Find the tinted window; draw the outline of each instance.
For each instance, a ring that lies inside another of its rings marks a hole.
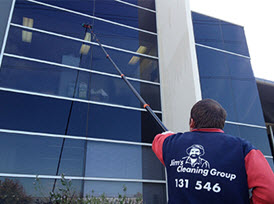
[[[58,162],[63,140],[62,138],[56,138],[36,136],[16,134],[4,133],[0,133],[1,144],[0,145],[1,149],[0,158],[1,156],[0,172],[5,172],[21,174],[36,174],[55,175],[57,171]],[[59,175],[62,173],[66,175],[75,176],[83,176],[84,163],[84,147],[85,141],[81,140],[77,140],[65,139],[64,147],[61,160],[60,161],[60,168],[58,173]],[[73,166],[75,168],[70,168]]]
[[[250,59],[245,58],[233,55],[227,54],[226,53],[227,61],[227,65],[230,71],[230,74],[232,78],[241,79],[254,79],[254,77],[250,61]]]
[[[166,186],[164,184],[160,184],[144,183],[143,186],[143,193],[144,201],[147,201],[147,203],[158,204],[165,204],[167,203],[166,194]]]
[[[20,0],[16,2],[12,19],[12,22],[20,25],[24,25],[28,27],[32,27],[58,33],[69,36],[76,37],[82,39],[84,38],[84,34],[85,28],[81,27],[83,23],[92,23],[92,18],[86,17],[58,9],[26,1]],[[47,0],[43,1],[50,4],[60,4],[59,6],[64,7],[69,7],[75,4],[73,9],[77,9],[82,10],[81,7],[85,9],[89,8],[87,5],[85,8],[85,3],[93,7],[93,3],[90,1],[85,1],[81,0],[81,3],[79,2],[80,0],[57,0],[53,1]],[[26,21],[32,21],[32,26],[25,22],[24,24],[24,17]],[[90,11],[94,10],[91,7]]]
[[[198,13],[192,12],[193,28],[194,28],[195,42],[213,47],[223,49],[224,47],[221,29],[220,20],[210,17],[203,15]]]
[[[222,21],[221,22],[222,31],[224,42],[224,48],[229,51],[247,56],[249,56],[249,54],[247,45],[244,31],[243,27],[233,24]]]
[[[160,161],[158,159],[152,150],[152,147],[147,146],[143,146],[142,149],[142,164],[143,162],[142,169],[142,178],[144,179],[161,180],[165,180],[165,171],[164,167]],[[157,168],[157,172],[156,170]]]
[[[264,155],[271,155],[271,152],[267,135],[266,129],[249,127],[245,126],[239,126],[240,133],[241,137],[251,142],[254,146],[260,150],[261,150]]]
[[[43,3],[45,3],[56,6],[69,9],[83,13],[91,15],[93,14],[95,0],[36,0]]]
[[[50,98],[34,96],[23,94],[14,93],[10,92],[0,91],[0,98],[5,100],[0,100],[0,108],[1,112],[0,117],[0,127],[4,129],[21,130],[50,133],[64,134],[66,127],[68,119],[69,111],[71,103],[70,101],[54,99]]]
[[[142,6],[142,7],[150,9],[155,10],[155,1],[153,0],[124,0],[122,1],[126,2],[140,6]]]
[[[110,45],[112,46],[121,48],[136,52],[140,52],[143,54],[147,54],[149,55],[156,56],[158,55],[157,44],[157,35],[151,34],[130,29],[116,25],[97,20],[95,20],[94,23],[94,31],[102,44]],[[145,48],[140,50],[140,46],[144,47]]]
[[[95,8],[95,16],[98,17],[127,25],[146,30],[154,32],[156,32],[156,14],[153,12],[148,11],[143,9],[136,8],[136,7],[125,4],[118,1],[100,0],[101,1],[96,1]]]
[[[127,53],[110,49],[106,49],[112,59],[119,68],[126,76],[131,77],[138,78],[155,82],[159,82],[159,69],[158,60],[146,57],[141,57],[137,55],[134,55]],[[109,60],[107,60],[105,55],[101,48],[97,46],[93,46],[92,49],[93,50],[92,55],[92,70],[96,70],[111,73],[117,74],[117,72]],[[87,62],[86,64],[91,62]]]
[[[126,188],[126,193],[127,197],[134,198],[135,198],[139,195],[143,195],[142,183],[128,182],[116,182],[98,181],[85,181],[84,190],[84,195],[92,195],[92,191],[94,191],[94,196],[99,196],[103,194],[104,193],[107,197],[111,198],[114,197],[118,197],[118,194],[123,195],[124,195],[124,191],[123,190],[125,186]]]
[[[97,138],[101,138],[121,140],[141,142],[152,142],[154,136],[162,131],[158,126],[158,125],[153,119],[147,112],[143,112],[132,110],[95,105],[90,105],[88,132],[88,136]],[[107,123],[107,128],[105,127]]]
[[[226,54],[222,52],[202,47],[198,46],[196,46],[197,57],[198,61],[199,71],[200,77],[213,77],[211,78],[218,77],[229,77],[230,75],[230,71],[227,65],[227,54]]]
[[[108,103],[124,105],[137,107],[141,107],[140,102],[122,79],[120,78],[105,76],[98,74],[92,74],[87,72],[70,69],[34,62],[10,58],[5,58],[2,68],[0,85],[4,87],[35,92],[69,97]],[[158,85],[146,84],[142,84],[139,82],[131,82],[135,88],[144,98],[150,104],[153,109],[160,110],[160,91]]]
[[[237,117],[235,107],[232,89],[231,88],[231,81],[230,79],[216,78],[213,79],[209,78],[201,77],[203,78],[200,78],[202,94],[203,99],[204,98],[211,98],[219,102],[224,108],[227,112],[227,120],[233,121],[237,121]]]
[[[87,147],[86,160],[86,164],[85,177],[104,177],[121,178],[142,179],[142,146],[133,145],[115,144],[110,143],[94,142],[88,142]]]
[[[237,112],[238,120],[239,122],[265,126],[265,124],[262,111],[255,79],[253,80],[232,80],[232,82],[233,96],[234,96],[233,100],[235,104]]]

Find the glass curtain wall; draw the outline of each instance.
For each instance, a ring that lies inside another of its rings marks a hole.
[[[210,17],[194,12],[192,12],[193,23],[199,71],[202,94],[202,98],[211,98],[217,100],[226,110],[228,114],[224,132],[244,138],[252,142],[254,146],[261,150],[273,168],[273,163],[268,139],[260,101],[257,88],[256,83],[250,62],[250,58],[246,41],[243,27],[214,18]]]
[[[1,184],[5,182],[21,186],[26,196],[33,202],[36,198],[47,197],[51,191],[57,191],[62,184],[60,179],[62,174],[72,181],[72,187],[77,196],[93,195],[98,196],[104,195],[108,198],[116,197],[121,194],[135,200],[139,197],[146,203],[158,204],[166,202],[164,169],[151,150],[151,143],[155,135],[162,131],[142,107],[140,103],[125,84],[105,56],[102,50],[94,40],[91,31],[95,33],[115,62],[137,90],[161,119],[161,108],[156,24],[154,0],[143,1],[131,0],[27,0],[16,0],[11,12],[11,21],[8,25],[8,33],[0,69],[0,143],[1,149],[0,156],[1,162],[0,166]],[[84,28],[81,24],[88,24],[92,26],[91,30]],[[38,174],[40,179],[33,183]],[[37,184],[42,187],[37,191]]]

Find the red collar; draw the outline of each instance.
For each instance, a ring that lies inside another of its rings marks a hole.
[[[197,131],[206,132],[215,132],[224,133],[224,131],[220,129],[214,128],[201,128],[197,129],[193,129],[191,132]]]

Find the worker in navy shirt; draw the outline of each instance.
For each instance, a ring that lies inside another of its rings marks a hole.
[[[198,102],[192,107],[190,117],[190,132],[178,133],[167,132],[157,135],[154,139],[152,146],[154,152],[158,158],[165,166],[167,171],[168,193],[169,204],[250,204],[274,204],[274,174],[263,154],[250,143],[243,139],[231,135],[225,134],[223,130],[227,113],[219,103],[211,99],[205,99]]]

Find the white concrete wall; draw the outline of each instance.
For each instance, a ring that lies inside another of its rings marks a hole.
[[[199,76],[196,55],[191,13],[188,0],[156,0],[156,8],[157,26],[158,38],[159,60],[160,72],[161,94],[163,117],[163,121],[167,128],[172,131],[180,131],[184,132],[189,130],[189,122],[190,110],[195,102],[201,99],[201,94]]]

